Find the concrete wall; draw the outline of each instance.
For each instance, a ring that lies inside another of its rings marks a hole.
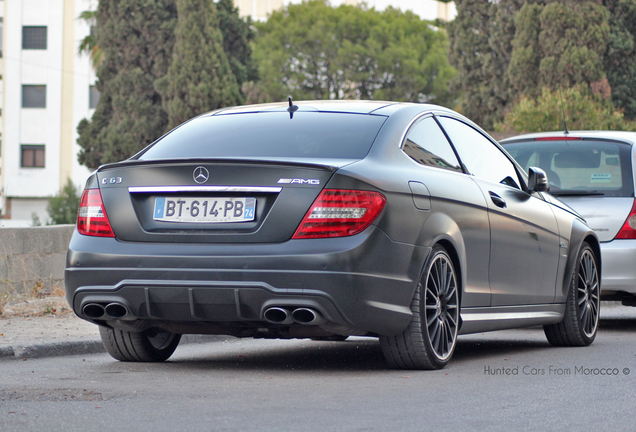
[[[74,229],[74,225],[49,226],[28,228],[0,228],[0,295],[6,291],[10,291],[22,293],[31,293],[34,289],[49,292],[57,287],[63,288],[65,261],[69,242]]]

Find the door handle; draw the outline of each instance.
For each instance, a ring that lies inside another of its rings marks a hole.
[[[501,208],[506,208],[507,206],[506,201],[498,195],[495,193],[491,191],[489,191],[490,196],[493,203],[497,206]]]

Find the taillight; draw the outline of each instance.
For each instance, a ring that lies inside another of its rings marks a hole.
[[[377,217],[385,207],[386,199],[381,193],[366,191],[324,189],[316,199],[302,221],[292,239],[341,237],[355,235],[367,228]]]
[[[106,213],[104,209],[102,198],[99,189],[88,189],[83,192],[80,203],[77,222],[77,227],[80,234],[92,236],[111,237],[115,237]]]
[[[636,239],[636,201],[635,201],[628,217],[623,225],[623,226],[615,238],[618,239]]]

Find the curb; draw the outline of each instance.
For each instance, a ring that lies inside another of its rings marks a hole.
[[[5,359],[9,358],[20,359],[50,357],[86,354],[93,354],[106,352],[101,340],[88,341],[84,340],[77,341],[66,341],[53,343],[37,344],[25,346],[20,345],[4,347],[0,348],[0,359]]]
[[[54,357],[76,355],[98,354],[106,352],[101,340],[70,340],[51,343],[37,344],[25,346],[20,345],[0,347],[0,360],[38,358]],[[231,336],[207,335],[183,335],[180,344],[200,344],[214,342],[221,342],[237,338]]]

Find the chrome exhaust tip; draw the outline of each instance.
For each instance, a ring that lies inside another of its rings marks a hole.
[[[109,303],[104,309],[105,314],[109,317],[115,319],[122,319],[128,315],[128,309],[123,304],[117,303]]]
[[[292,317],[294,322],[301,324],[308,325],[318,325],[322,324],[326,322],[326,320],[321,314],[314,310],[309,308],[296,308],[292,313]]]
[[[101,318],[105,315],[105,310],[103,306],[99,304],[95,303],[89,303],[84,305],[82,309],[82,313],[86,316],[90,318],[95,319]]]
[[[289,311],[286,309],[278,307],[270,307],[264,311],[263,315],[266,320],[271,323],[278,324],[290,324],[294,322]]]

